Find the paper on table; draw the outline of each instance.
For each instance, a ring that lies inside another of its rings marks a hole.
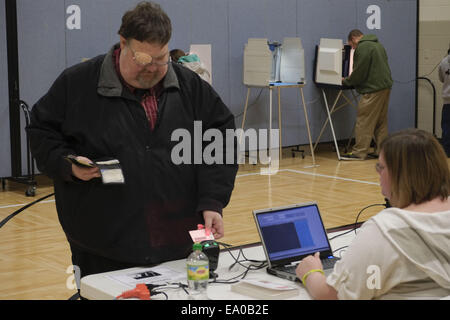
[[[298,288],[296,287],[283,284],[276,283],[262,280],[241,280],[241,282],[243,282],[257,286],[262,287],[269,289],[282,291],[289,290],[297,290]]]
[[[231,285],[231,291],[258,299],[266,299],[275,300],[286,299],[294,297],[298,295],[299,291],[298,287],[291,286],[262,280],[242,280],[235,284]]]
[[[166,267],[151,267],[153,268],[142,269],[133,271],[126,274],[108,275],[104,276],[113,280],[129,286],[133,287],[137,284],[143,283],[148,284],[164,284],[167,282],[177,281],[181,280],[186,279],[186,273],[182,273]]]

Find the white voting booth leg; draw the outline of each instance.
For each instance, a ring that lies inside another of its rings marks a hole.
[[[314,146],[314,150],[315,150],[322,136],[328,122],[330,123],[330,128],[332,132],[333,139],[335,146],[338,160],[341,160],[341,158],[336,136],[331,116],[333,113],[348,105],[351,105],[356,108],[358,107],[355,104],[343,94],[343,90],[339,90],[336,98],[330,110],[328,101],[324,88],[321,89],[324,100],[326,110],[327,114],[327,118],[321,129],[320,133],[318,137]],[[351,136],[348,143],[346,148],[348,149],[351,143],[351,139],[354,135],[355,125],[354,125]],[[340,98],[342,98],[347,101],[338,107],[337,108],[337,104]],[[355,101],[357,102],[357,98],[352,90],[351,91],[352,95]]]
[[[302,87],[299,88],[301,95],[304,112],[306,125],[307,125],[307,129],[310,147],[313,164],[313,166],[316,166],[315,159],[314,148],[313,148],[311,135],[310,128],[306,106],[305,101],[304,95]]]
[[[268,141],[269,159],[268,164],[269,166],[265,168],[261,168],[260,173],[262,175],[272,175],[277,173],[279,168],[279,162],[282,156],[281,151],[282,153],[281,136],[281,119],[279,119],[279,139],[280,139],[278,155],[277,157],[273,157],[272,151],[272,130],[273,108],[273,100],[272,102],[273,94],[272,89],[273,88],[269,87],[269,128]],[[280,111],[280,104],[279,106],[279,113]]]
[[[324,89],[321,89],[323,96],[325,104],[326,111],[327,113],[327,119],[322,127],[318,138],[315,144],[314,149],[317,147],[318,142],[319,142],[325,128],[329,121],[332,133],[338,159],[339,160],[341,160],[339,149],[336,138],[332,120],[331,118],[331,114],[332,114],[337,103],[339,99],[342,94],[342,90],[340,90],[336,99],[332,107],[331,111],[330,111],[326,95]]]
[[[247,90],[246,102],[244,108],[244,112],[243,117],[242,124],[241,128],[243,132],[244,129],[245,122],[246,120],[246,116],[248,104],[250,92],[251,88],[249,86]]]
[[[243,117],[241,128],[242,130],[240,134],[238,144],[239,142],[239,146],[243,146],[242,139],[242,138],[244,134],[244,130],[247,113],[248,107],[249,98],[251,89],[251,87],[248,87],[247,90],[246,102],[245,103]],[[245,151],[245,148],[244,149]]]
[[[272,131],[273,109],[273,89],[277,88],[278,100],[278,122],[279,138],[278,153],[278,157],[270,160],[269,165],[269,171],[263,170],[269,174],[275,174],[278,170],[278,166],[279,162],[282,158],[282,141],[281,98],[281,89],[290,87],[293,88],[299,88],[302,102],[306,125],[311,153],[313,165],[311,166],[316,166],[315,160],[314,149],[312,141],[308,116],[303,90],[304,84],[293,84],[273,83],[267,86],[262,86],[269,89],[269,150],[272,155]],[[238,142],[241,143],[242,139],[242,135],[244,131],[248,107],[248,103],[250,94],[251,87],[248,85],[246,100],[241,128],[242,132]]]
[[[279,109],[279,137],[278,156],[272,149],[272,122],[273,116],[272,87],[269,87],[269,128],[268,141],[269,159],[268,163],[269,167],[265,168],[261,168],[261,174],[265,175],[269,175],[276,174],[279,168],[279,162],[282,156],[281,131],[281,110],[280,97],[278,97]],[[239,145],[242,145],[242,137],[244,133],[245,123],[247,114],[249,97],[251,89],[250,85],[247,89],[247,93],[242,123],[241,130],[242,128],[239,139]]]

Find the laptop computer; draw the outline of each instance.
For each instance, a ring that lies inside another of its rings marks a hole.
[[[339,258],[333,256],[331,247],[322,221],[317,203],[311,202],[282,207],[258,210],[253,211],[254,217],[268,263],[267,272],[278,277],[294,281],[299,281],[296,275],[295,270],[298,262],[307,256],[320,252],[320,256],[324,269],[325,274],[329,274]]]

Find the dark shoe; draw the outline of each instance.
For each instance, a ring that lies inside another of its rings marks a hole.
[[[340,158],[342,159],[340,160],[351,161],[360,161],[364,160],[364,159],[357,156],[351,153],[345,153],[347,154],[343,154]]]
[[[378,159],[378,154],[377,154],[373,152],[374,153],[371,153],[367,154],[367,157],[371,159]]]

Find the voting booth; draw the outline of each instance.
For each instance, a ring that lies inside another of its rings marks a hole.
[[[354,50],[348,45],[344,45],[342,39],[337,39],[321,38],[318,46],[316,46],[314,76],[314,82],[321,91],[323,98],[327,115],[327,119],[322,126],[321,130],[314,146],[315,150],[328,123],[332,134],[338,160],[341,160],[340,152],[331,115],[346,106],[352,106],[357,108],[358,101],[356,96],[351,87],[342,86],[342,79],[351,75],[353,68],[353,60]],[[337,91],[337,95],[331,107],[329,107],[329,98],[326,92]],[[350,91],[353,99],[349,99],[344,93],[344,91]],[[345,150],[348,150],[351,140],[350,138]],[[336,106],[340,100],[344,100],[340,106]],[[354,133],[354,125],[353,127],[351,137]]]
[[[272,102],[273,90],[277,90],[278,102],[278,131],[279,129],[278,154],[277,161],[282,159],[282,126],[281,89],[286,88],[298,88],[300,93],[302,103],[307,134],[309,142],[313,167],[315,164],[315,158],[312,143],[312,139],[308,116],[303,89],[305,85],[305,55],[300,38],[284,38],[283,43],[274,42],[270,42],[265,38],[250,38],[244,47],[243,70],[243,82],[247,89],[247,93],[241,129],[245,130],[245,124],[249,102],[249,98],[252,87],[269,88],[269,137],[272,137],[271,133],[272,129]],[[273,149],[269,140],[269,150]]]
[[[244,48],[243,71],[243,83],[247,86],[266,86],[272,83],[278,82],[287,83],[295,83],[300,84],[305,83],[306,79],[305,66],[305,56],[303,46],[300,38],[284,38],[283,43],[275,42],[270,42],[265,38],[249,38]]]
[[[389,131],[415,126],[415,96],[417,24],[417,1],[355,0],[326,0],[268,1],[261,5],[261,0],[231,1],[214,0],[208,1],[185,0],[181,8],[179,3],[169,0],[157,0],[172,20],[172,37],[168,48],[190,48],[191,44],[211,44],[211,68],[214,88],[240,124],[244,108],[243,99],[247,90],[246,84],[261,84],[261,79],[270,81],[273,54],[266,42],[278,42],[281,50],[279,58],[280,78],[274,80],[284,82],[302,82],[306,84],[303,89],[307,106],[309,111],[311,135],[316,139],[323,123],[328,117],[323,107],[322,90],[314,84],[315,48],[320,38],[345,39],[349,31],[357,26],[364,34],[375,33],[387,51],[394,79],[398,79],[391,93],[389,117]],[[20,123],[15,119],[10,119],[8,91],[13,85],[8,85],[7,41],[5,4],[15,3],[17,7],[16,15],[18,52],[16,56],[19,77],[17,85],[20,90],[20,98],[31,107],[46,93],[54,81],[64,69],[108,51],[118,40],[118,32],[123,14],[134,7],[140,0],[126,0],[104,1],[80,0],[70,2],[54,0],[0,0],[0,50],[0,132],[0,148],[5,151],[0,156],[0,177],[11,177],[13,162],[21,162],[22,175],[27,172],[25,118],[20,110]],[[309,143],[304,112],[297,107],[300,94],[298,90],[283,90],[283,146],[295,146]],[[270,94],[264,89],[258,102],[255,96],[250,96],[249,105],[256,104],[248,112],[253,128],[267,128],[268,108],[263,108]],[[351,134],[354,112],[349,107],[334,115],[336,139],[346,139]],[[243,51],[249,39],[266,39],[264,53],[258,58],[266,61],[261,65],[248,65]],[[286,68],[301,74],[301,65],[292,65],[288,60],[302,61],[299,39],[304,53],[304,79],[285,78],[289,73]],[[17,127],[20,132],[19,148],[11,149],[11,140],[16,138]],[[320,142],[333,141],[330,130],[325,130]],[[287,38],[294,39],[295,52],[291,55]],[[21,159],[13,161],[11,155],[21,151]],[[243,72],[244,64],[247,71],[261,72],[260,76]],[[378,7],[376,16],[367,9]],[[278,121],[275,114],[273,121]]]

